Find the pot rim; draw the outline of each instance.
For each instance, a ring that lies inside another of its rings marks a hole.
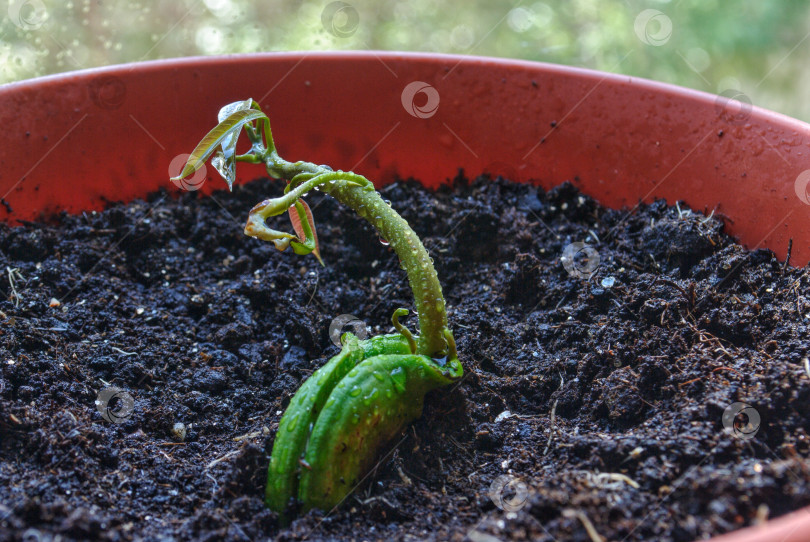
[[[0,91],[63,81],[67,78],[114,74],[135,69],[148,71],[172,68],[204,66],[213,64],[239,62],[250,62],[267,59],[343,59],[347,60],[372,58],[379,59],[403,59],[417,61],[490,64],[494,63],[502,66],[534,70],[541,68],[545,73],[571,75],[609,82],[623,83],[628,82],[658,92],[714,104],[718,94],[637,76],[548,62],[478,55],[380,50],[344,51],[285,51],[199,55],[139,61],[93,67],[51,74],[0,84]],[[795,129],[810,130],[810,123],[779,112],[752,104],[752,111],[761,116],[772,118],[780,123],[795,125]]]

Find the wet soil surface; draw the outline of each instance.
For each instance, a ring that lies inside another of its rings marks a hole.
[[[460,385],[428,395],[424,415],[398,437],[364,485],[333,513],[312,512],[283,529],[262,501],[269,453],[281,414],[301,382],[338,350],[327,336],[331,320],[343,313],[365,320],[372,333],[390,332],[393,309],[412,306],[411,293],[396,257],[366,224],[318,193],[311,197],[326,267],[242,235],[243,218],[254,203],[281,191],[279,181],[262,180],[205,199],[189,192],[176,200],[164,193],[98,213],[62,217],[58,224],[0,228],[0,540],[424,540],[626,540],[687,541],[740,528],[810,504],[810,369],[807,361],[810,312],[808,269],[789,268],[765,250],[746,251],[724,235],[719,220],[659,202],[627,212],[605,209],[567,183],[547,193],[532,186],[461,178],[435,194],[408,181],[381,190],[424,240],[436,263],[466,375]],[[119,388],[104,418],[95,403]],[[571,259],[563,252],[571,243],[587,243]],[[277,228],[290,230],[286,217],[278,217]]]

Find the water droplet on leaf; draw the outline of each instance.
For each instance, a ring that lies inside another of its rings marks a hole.
[[[364,404],[367,405],[371,405],[371,403],[378,397],[376,396],[380,393],[379,392],[376,388],[372,390],[370,394],[364,397]]]
[[[405,371],[402,367],[397,367],[390,372],[391,379],[395,390],[399,393],[405,393],[405,386],[407,378]]]

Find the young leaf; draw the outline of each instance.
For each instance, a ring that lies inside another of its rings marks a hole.
[[[302,218],[295,204],[289,208],[289,215],[293,228],[297,235],[301,244],[307,248],[307,254],[310,250],[322,265],[324,265],[319,251],[319,244],[317,234],[314,223],[314,219],[310,207],[303,199],[299,199],[304,211],[307,224],[305,226],[302,222]],[[311,240],[307,234],[307,228],[311,234]]]
[[[260,110],[259,106],[254,108],[252,106],[254,102],[252,98],[231,103],[222,107],[218,113],[218,122],[222,122],[232,114],[237,111],[253,109]]]
[[[200,142],[189,157],[187,162],[180,174],[173,179],[180,180],[192,174],[202,167],[207,159],[225,142],[229,142],[232,136],[237,136],[244,125],[257,119],[268,118],[262,111],[250,110],[240,110],[233,113],[211,130]]]
[[[236,130],[232,130],[227,136],[223,138],[221,145],[222,152],[215,157],[212,163],[220,174],[226,181],[230,189],[235,179],[235,172],[234,157],[236,150],[236,146],[240,131]],[[234,102],[223,107],[218,113],[218,122],[222,123],[236,111],[243,111],[250,110],[254,102],[252,98],[242,101]]]

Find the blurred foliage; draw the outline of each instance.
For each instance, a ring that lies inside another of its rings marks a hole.
[[[243,52],[305,50],[354,50],[377,49],[470,54],[542,61],[603,70],[658,80],[716,93],[730,89],[748,96],[752,103],[810,122],[810,106],[805,89],[810,88],[810,2],[799,0],[644,0],[566,0],[531,2],[405,0],[397,1],[352,0],[335,4],[331,1],[161,0],[150,2],[138,0],[9,0],[6,16],[0,19],[0,82],[4,83],[63,71],[158,58]]]

